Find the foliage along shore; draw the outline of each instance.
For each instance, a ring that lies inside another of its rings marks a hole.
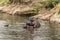
[[[38,14],[41,9],[45,8],[45,11],[46,9],[51,9],[54,8],[54,5],[56,5],[59,1],[56,1],[56,0],[46,0],[45,1],[43,0],[41,1],[41,0],[38,0],[36,1],[36,0],[4,0],[0,3],[0,5],[3,5],[3,6],[0,6],[0,11],[5,12],[11,14],[11,15],[18,14],[18,15],[21,15],[21,14],[32,14],[33,15],[33,14]],[[44,12],[44,10],[42,12]],[[4,5],[3,4],[4,4]]]

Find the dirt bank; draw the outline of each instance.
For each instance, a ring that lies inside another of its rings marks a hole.
[[[0,6],[0,11],[3,12],[13,15],[15,14],[19,15],[24,14],[36,14],[36,10],[33,9],[33,7],[25,5],[18,5],[10,4],[12,5],[8,5]]]
[[[60,17],[58,13],[59,13],[59,9],[57,9],[56,7],[50,10],[45,12],[46,13],[41,13],[37,15],[36,15],[32,17],[39,18],[45,20],[51,21],[54,22],[60,23]]]

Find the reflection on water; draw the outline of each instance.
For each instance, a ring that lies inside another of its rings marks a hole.
[[[13,14],[13,16],[6,14],[0,14],[0,20],[8,20],[12,22],[24,22],[25,19],[24,18],[19,16],[14,16]]]
[[[26,19],[22,17],[18,16],[14,16],[13,14],[13,16],[6,14],[0,14],[0,40],[21,40],[25,38],[21,36],[23,36],[23,35],[27,33],[24,33],[23,29],[24,30],[22,27],[23,26],[22,23],[25,22]],[[6,27],[5,25],[10,25]],[[21,25],[20,26],[20,24],[21,24]]]
[[[60,35],[60,31],[59,26],[56,22],[56,24],[52,23],[49,23],[49,21],[45,21],[38,19],[41,24],[41,27],[37,29],[34,30],[34,34],[32,34],[27,30],[23,29],[23,27],[22,27],[24,23],[25,21],[26,23],[26,19],[24,17],[16,16],[13,15],[13,16],[6,14],[0,14],[0,40],[59,40],[60,36],[53,36],[56,35]],[[7,27],[7,25],[8,25],[8,26]]]

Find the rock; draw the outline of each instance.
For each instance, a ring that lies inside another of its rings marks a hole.
[[[36,14],[35,10],[34,9],[27,6],[27,8],[25,7],[21,9],[22,8],[18,8],[13,11],[13,14],[19,14],[17,15],[28,14]]]
[[[6,24],[5,27],[8,27],[9,25],[10,24]]]
[[[57,12],[50,18],[50,22],[51,21],[55,22],[60,23],[60,18],[58,14],[58,12]]]
[[[0,20],[0,26],[5,26],[3,27],[9,26],[9,23],[6,21]]]

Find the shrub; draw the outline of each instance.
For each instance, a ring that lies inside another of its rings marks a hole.
[[[60,1],[60,0],[48,0],[55,3],[59,3]]]
[[[47,2],[45,5],[46,10],[48,8],[54,8],[54,4],[53,6],[52,2]]]
[[[54,5],[58,4],[60,1],[60,0],[49,0],[43,3],[43,4],[46,9],[49,8],[54,8]]]

